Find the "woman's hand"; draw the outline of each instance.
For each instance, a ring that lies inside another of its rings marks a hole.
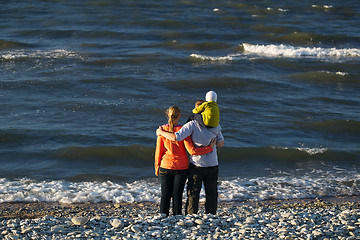
[[[213,149],[214,148],[217,142],[216,138],[213,138],[210,143],[210,145]]]

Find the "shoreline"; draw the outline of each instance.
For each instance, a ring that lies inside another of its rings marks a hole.
[[[66,204],[51,202],[40,202],[36,203],[22,202],[0,203],[0,238],[6,239],[106,239],[256,239],[360,239],[360,196],[344,196],[309,199],[273,200],[261,201],[219,202],[217,215],[204,214],[204,204],[200,204],[199,213],[194,215],[171,216],[167,217],[158,213],[159,203],[152,202],[122,203],[105,202],[95,203],[80,203]]]
[[[61,217],[79,214],[96,215],[98,211],[106,212],[111,215],[122,214],[126,213],[128,217],[132,217],[131,210],[146,209],[149,214],[157,214],[159,209],[159,202],[153,202],[95,202],[73,203],[45,202],[5,202],[0,204],[0,219],[16,218],[21,219],[29,219],[47,216]],[[218,208],[235,207],[247,205],[254,206],[286,206],[291,207],[292,205],[303,204],[311,204],[315,202],[324,202],[330,204],[349,202],[353,203],[360,202],[360,196],[355,195],[353,196],[340,196],[316,198],[296,199],[284,199],[272,200],[252,201],[248,200],[240,201],[218,202]],[[204,212],[204,202],[200,202],[199,213]]]

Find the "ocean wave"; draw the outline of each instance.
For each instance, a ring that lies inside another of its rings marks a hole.
[[[266,146],[264,147],[224,147],[218,150],[219,159],[224,163],[230,164],[239,162],[239,161],[251,159],[259,163],[263,161],[277,162],[278,161],[301,162],[306,161],[311,157],[312,161],[337,161],[340,154],[341,155],[349,159],[355,159],[358,157],[358,153],[344,151],[323,147],[312,147],[302,146],[288,147]],[[100,160],[105,163],[114,163],[129,166],[152,166],[155,148],[143,145],[131,145],[129,146],[101,146],[79,147],[67,147],[56,150],[54,156],[55,158],[59,158],[68,161],[87,162],[93,160]],[[323,123],[327,126],[333,127],[331,122],[329,123]]]
[[[337,83],[341,82],[352,83],[357,83],[358,79],[353,75],[349,74],[348,72],[338,71],[309,71],[305,72],[301,72],[290,75],[289,77],[296,79],[304,80],[309,81],[316,81],[320,83]]]
[[[316,161],[335,162],[339,161],[339,159],[349,159],[349,161],[356,161],[359,156],[359,152],[351,152],[338,150],[321,146],[322,147],[309,147],[302,145],[301,146],[287,147],[277,146],[238,148],[224,147],[218,151],[219,157],[223,163],[235,163],[241,160],[250,160],[256,162],[270,162],[275,163],[284,161],[287,162],[304,162],[310,159],[314,162]]]
[[[353,136],[360,137],[360,121],[353,120],[347,119],[349,120],[328,120],[316,122],[311,123],[310,126],[311,128],[315,128],[316,130],[321,131],[340,134],[345,134],[348,136]]]
[[[5,144],[17,144],[17,145],[26,141],[26,134],[22,134],[18,132],[10,132],[8,131],[0,130],[0,143]]]
[[[319,5],[315,5],[315,4],[311,6],[314,8],[325,10],[331,9],[334,7],[331,5],[321,5],[323,6]]]
[[[94,181],[73,182],[64,180],[37,181],[29,178],[23,178],[15,180],[9,180],[3,177],[0,181],[0,203],[5,202],[53,202],[68,203],[91,202],[101,202],[105,201],[118,202],[141,202],[145,201],[156,202],[160,202],[160,183],[154,178],[143,180],[138,180],[130,182],[118,183],[107,181],[102,182]],[[317,171],[315,176],[307,174],[300,176],[280,176],[249,178],[238,177],[230,179],[222,178],[219,181],[219,200],[224,202],[229,201],[283,199],[295,199],[345,195],[360,195],[360,175],[357,173],[349,173],[345,176],[338,176],[332,173]],[[202,189],[200,195],[202,201],[204,201],[204,190]]]
[[[288,33],[274,34],[276,35],[270,37],[271,41],[275,41],[278,43],[287,44],[294,45],[292,44],[299,45],[303,45],[312,46],[321,44],[332,45],[346,44],[349,41],[354,41],[354,42],[358,41],[358,37],[350,37],[342,35],[333,35],[321,34],[309,32],[290,32],[292,33]]]
[[[76,52],[70,50],[62,49],[56,49],[54,50],[44,50],[46,51],[40,50],[16,50],[10,51],[0,52],[0,60],[7,61],[21,60],[32,59],[59,59],[63,58],[84,59],[84,57],[80,54]]]
[[[236,60],[242,55],[238,54],[230,54],[226,56],[209,56],[198,54],[191,54],[190,57],[196,59],[198,59],[204,61],[220,61],[218,62],[225,61],[229,61]]]
[[[313,155],[320,154],[324,153],[330,149],[324,148],[317,148],[303,147],[291,148],[283,147],[285,148],[280,148],[278,149],[290,150],[292,150],[290,149],[296,150],[300,152],[304,152],[310,155]],[[273,148],[276,149],[276,147]]]
[[[0,40],[0,50],[3,49],[9,49],[22,47],[29,46],[31,45],[27,44],[26,44],[14,41]]]
[[[16,133],[0,132],[0,142],[7,147],[2,149],[4,152],[15,153],[9,146],[27,146],[22,150],[16,150],[17,156],[21,156],[25,159],[17,159],[16,161],[2,157],[4,162],[11,162],[15,163],[27,160],[27,156],[32,159],[36,159],[37,163],[46,162],[50,159],[63,164],[52,167],[63,170],[73,164],[81,166],[78,172],[85,171],[92,171],[98,167],[103,168],[119,166],[134,168],[148,168],[153,166],[153,161],[155,149],[153,146],[136,144],[125,146],[105,145],[83,146],[68,146],[57,148],[55,144],[47,146],[47,150],[43,150],[44,144],[40,146],[37,140],[38,136],[46,135],[46,131],[38,135],[30,130],[29,135]],[[342,159],[347,159],[356,162],[360,155],[359,151],[335,149],[322,146],[318,147],[314,147],[301,145],[292,147],[278,146],[250,147],[224,147],[218,150],[218,156],[222,163],[230,166],[244,162],[251,161],[253,164],[260,165],[266,162],[275,164],[279,162],[296,162],[301,163],[309,160],[314,161],[336,162]],[[346,121],[326,121],[324,122],[317,122],[305,127],[315,128],[317,130],[325,131],[344,132],[344,134],[359,134],[358,122]],[[60,132],[58,136],[58,144],[65,145],[59,141],[68,142],[75,138],[80,138],[84,141],[93,136],[84,136],[68,135],[62,136]],[[13,169],[2,168],[4,174]],[[48,136],[48,141],[51,141],[52,136]],[[229,171],[236,175],[237,171]],[[139,177],[143,176],[139,173]]]
[[[281,44],[279,45],[272,44],[268,45],[258,45],[252,44],[244,43],[240,45],[240,53],[234,53],[223,56],[210,56],[199,54],[190,54],[190,58],[197,59],[203,61],[215,61],[219,62],[234,61],[246,59],[251,59],[255,57],[292,58],[352,58],[356,58],[360,57],[360,49],[356,48],[346,48],[342,49],[334,48],[310,47],[299,47],[288,45]]]
[[[229,77],[223,76],[219,77],[213,76],[215,77],[211,77],[204,79],[180,79],[165,83],[164,85],[171,89],[177,90],[182,89],[186,90],[190,88],[193,89],[203,89],[205,83],[208,88],[221,89],[225,89],[235,87],[243,87],[248,85],[248,84],[244,78],[239,78]]]
[[[153,163],[152,159],[154,152],[154,148],[149,147],[142,145],[133,145],[129,146],[101,146],[79,147],[74,146],[62,148],[55,151],[54,157],[69,161],[76,161],[80,162],[83,161],[96,160],[100,160],[105,163],[108,164],[112,162],[123,165],[140,166],[144,164],[148,165]]]
[[[209,42],[191,43],[185,43],[181,44],[176,42],[172,42],[174,48],[190,50],[197,50],[202,51],[213,50],[217,50],[229,48],[231,45],[221,42]]]
[[[276,45],[273,44],[269,45],[258,45],[243,43],[242,45],[244,49],[244,54],[254,54],[262,56],[275,57],[287,57],[289,58],[308,57],[324,58],[329,57],[343,58],[350,57],[360,57],[360,49],[354,48],[348,48],[344,49],[332,48],[310,47],[297,47],[289,45],[282,45],[284,44]]]

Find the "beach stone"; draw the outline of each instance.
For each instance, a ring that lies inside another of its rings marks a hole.
[[[264,225],[268,223],[265,219],[260,219],[259,221],[258,219],[258,223],[263,224]]]
[[[185,226],[185,222],[181,221],[180,221],[176,223],[178,224],[176,225],[181,226]]]
[[[111,227],[112,225],[114,228],[118,228],[123,226],[123,222],[119,219],[114,219],[110,220]]]
[[[52,229],[50,231],[54,233],[56,233],[64,231],[64,226],[58,225],[56,225],[50,228]]]
[[[15,228],[19,226],[17,225],[19,224],[8,221],[11,222],[7,224],[7,227],[10,228]]]
[[[209,229],[210,227],[209,226],[204,224],[200,224],[199,226],[198,224],[199,228],[205,229]]]
[[[187,220],[185,223],[187,227],[190,227],[194,225],[194,222],[190,220]]]
[[[196,219],[194,222],[199,225],[203,225],[204,224],[203,220],[199,219]]]
[[[356,230],[356,227],[352,226],[347,226],[347,228],[349,231],[353,231]]]
[[[71,221],[73,224],[82,226],[83,225],[88,221],[88,218],[86,217],[73,217],[71,220]]]
[[[10,240],[16,240],[20,239],[20,236],[12,234],[7,235],[5,236],[5,240],[9,239]]]
[[[323,233],[323,232],[319,230],[315,229],[317,230],[312,231],[312,233],[314,237],[318,237],[324,234]]]
[[[240,229],[239,232],[240,234],[244,235],[246,233],[246,229]]]
[[[235,222],[234,225],[237,226],[242,227],[244,225],[240,222]]]
[[[161,231],[158,230],[150,232],[151,237],[152,236],[156,236],[160,237],[161,233]]]
[[[164,228],[161,226],[152,226],[147,229],[151,231],[157,230],[161,230]]]
[[[218,237],[222,235],[221,234],[220,232],[216,232],[213,236],[214,239],[220,238]]]
[[[298,226],[299,224],[300,223],[296,220],[292,219],[290,222],[290,224],[294,226]]]
[[[286,233],[289,231],[285,228],[279,228],[277,231],[281,233]]]
[[[134,226],[134,225],[130,227],[131,231],[133,231],[135,233],[142,231],[141,230],[138,226]]]
[[[245,223],[250,224],[254,224],[255,222],[255,218],[253,217],[247,217],[245,221]]]
[[[26,228],[22,228],[21,232],[22,234],[26,234],[33,230],[33,228],[31,227],[24,227]]]

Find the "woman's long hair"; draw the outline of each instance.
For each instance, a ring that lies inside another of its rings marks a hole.
[[[180,108],[178,106],[174,105],[168,108],[166,112],[168,120],[169,127],[169,132],[174,132],[174,123],[176,119],[180,116]]]

